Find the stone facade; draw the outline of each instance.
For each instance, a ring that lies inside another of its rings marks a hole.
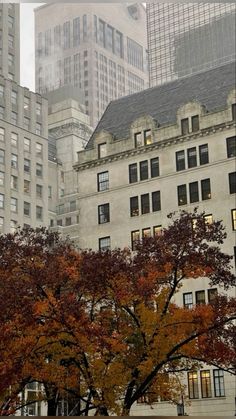
[[[11,3],[1,3],[0,6],[0,74],[9,79],[19,83],[20,79],[20,48],[19,25],[19,20],[20,8],[19,4]]]

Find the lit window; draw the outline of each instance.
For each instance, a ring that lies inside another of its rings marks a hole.
[[[224,372],[221,370],[220,370],[216,369],[218,370],[213,370],[214,388],[215,397],[225,397],[225,393],[224,378]]]
[[[152,143],[152,139],[151,130],[147,130],[145,131],[144,132],[144,145],[148,145]]]
[[[153,232],[154,236],[161,236],[162,234],[162,226],[160,225],[156,226],[153,227]]]
[[[107,153],[107,150],[106,143],[101,143],[103,144],[99,144],[98,147],[98,158],[101,158],[106,157]]]
[[[104,191],[109,189],[109,174],[107,170],[106,172],[102,172],[97,174],[97,187],[98,191]]]
[[[146,229],[142,229],[142,238],[146,239],[144,238],[150,238],[151,236],[151,229],[149,228],[144,228]]]
[[[99,224],[103,224],[109,222],[110,220],[109,204],[98,205],[98,222]]]
[[[208,214],[204,216],[205,224],[207,225],[208,224],[209,225],[213,223],[213,218],[212,214]]]
[[[199,397],[198,377],[198,376],[196,371],[192,372],[188,372],[188,388],[189,398],[192,399],[198,399]]]
[[[183,296],[183,303],[185,308],[191,309],[193,306],[193,296],[192,292],[188,292],[190,293],[184,293]]]
[[[107,237],[99,238],[99,250],[101,251],[105,251],[110,250],[110,246],[111,246],[110,242],[110,238],[108,235]]]
[[[232,209],[231,211],[232,221],[232,228],[235,232],[236,228],[236,209]]]
[[[139,214],[139,209],[138,196],[134,196],[136,197],[131,197],[130,200],[130,215],[131,217],[136,216],[140,215]]]
[[[132,231],[131,234],[131,246],[133,251],[136,250],[136,245],[139,243],[140,239],[140,234],[139,230],[135,230],[137,231]]]
[[[210,372],[209,370],[203,370],[205,371],[200,371],[201,384],[202,398],[207,398],[212,397],[211,387],[211,383]]]
[[[10,207],[12,212],[17,212],[17,199],[12,197],[10,201]]]

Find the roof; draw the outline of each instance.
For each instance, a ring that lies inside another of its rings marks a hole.
[[[226,107],[228,94],[235,86],[235,62],[226,65],[222,66],[168,83],[161,86],[156,86],[128,96],[123,97],[117,100],[110,102],[89,141],[86,148],[93,148],[93,143],[95,135],[103,130],[108,131],[114,138],[114,140],[120,140],[129,138],[130,132],[130,125],[138,118],[149,114],[160,126],[172,124],[176,122],[176,116],[178,108],[189,102],[196,101],[205,106],[208,112],[220,110]]]

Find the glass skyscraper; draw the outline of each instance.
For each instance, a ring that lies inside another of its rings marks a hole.
[[[147,19],[149,62],[149,74],[150,86],[160,85],[166,82],[216,67],[225,63],[234,61],[236,57],[235,36],[235,13],[236,7],[235,3],[224,3],[147,3]]]

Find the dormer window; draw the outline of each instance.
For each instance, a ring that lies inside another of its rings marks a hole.
[[[191,117],[192,128],[192,132],[200,131],[199,130],[199,115],[195,115]]]
[[[236,121],[236,103],[232,104],[232,120],[235,121]]]
[[[181,120],[181,129],[182,135],[185,135],[189,133],[189,119],[187,118],[185,118]]]
[[[150,129],[140,132],[138,132],[134,134],[135,148],[142,147],[140,146],[145,146],[153,143],[152,135],[152,131]]]
[[[192,132],[195,132],[199,131],[200,127],[199,126],[199,115],[194,115],[194,116],[187,118],[181,119],[181,131],[182,135],[186,135]]]
[[[143,145],[142,140],[142,133],[140,132],[136,133],[135,134],[135,146],[136,148],[141,146]]]
[[[151,130],[147,130],[145,131],[144,132],[144,145],[148,145],[152,143],[152,141]]]
[[[101,143],[103,144],[99,144],[98,147],[98,158],[101,158],[106,157],[107,153],[107,150],[106,143]]]

